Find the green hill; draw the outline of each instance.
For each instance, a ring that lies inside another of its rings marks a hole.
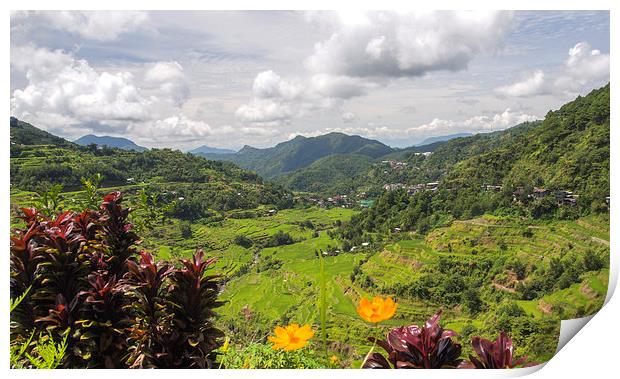
[[[148,149],[136,144],[132,141],[126,138],[119,137],[103,136],[97,136],[90,134],[81,137],[73,142],[77,144],[84,146],[88,145],[93,144],[100,146],[105,146],[127,150],[144,151]]]
[[[154,149],[141,152],[93,145],[83,146],[72,143],[12,118],[11,135],[11,153],[10,172],[12,193],[19,191],[39,191],[47,189],[56,184],[62,185],[64,191],[75,191],[82,188],[81,178],[90,178],[97,174],[103,175],[102,186],[133,192],[145,186],[149,186],[161,193],[176,193],[185,200],[177,206],[180,218],[199,218],[208,214],[210,209],[222,210],[249,209],[264,205],[286,208],[292,205],[292,194],[280,187],[263,181],[257,174],[241,169],[230,162],[214,161],[176,150],[166,149]]]
[[[356,154],[376,158],[395,151],[392,148],[378,141],[368,139],[358,136],[351,136],[340,133],[329,133],[329,134],[313,137],[298,136],[289,141],[283,142],[271,148],[261,149],[245,146],[235,154],[200,154],[203,156],[212,159],[231,161],[243,168],[255,171],[266,178],[273,178],[285,173],[291,172],[310,165],[319,159],[334,154]]]
[[[316,161],[309,166],[302,168],[290,174],[282,176],[276,179],[277,182],[292,190],[299,191],[330,194],[341,193],[348,193],[357,188],[362,184],[367,172],[374,162],[372,158],[364,155],[356,154],[335,154],[320,159]]]
[[[12,149],[14,145],[29,145],[42,144],[60,146],[70,146],[74,144],[62,138],[37,128],[28,123],[21,121],[14,117],[10,117],[10,137]]]
[[[584,97],[580,97],[556,110],[548,113],[543,122],[516,134],[510,134],[505,138],[500,138],[497,144],[463,160],[454,166],[445,177],[445,186],[474,187],[486,184],[502,184],[509,187],[526,186],[536,186],[554,189],[564,189],[573,191],[590,200],[602,200],[609,194],[610,121],[609,98],[609,85],[594,91]]]
[[[523,124],[505,131],[451,140],[428,156],[411,154],[406,161],[412,168],[405,184],[439,181],[437,191],[419,191],[411,195],[404,190],[386,192],[378,198],[373,207],[354,218],[346,233],[351,238],[362,236],[370,231],[388,231],[394,228],[424,232],[455,219],[473,218],[485,213],[508,214],[538,218],[555,218],[570,219],[591,213],[608,212],[606,198],[609,194],[610,125],[609,120],[609,84],[548,113],[544,121]],[[552,191],[573,191],[574,206],[557,204]],[[534,187],[546,189],[546,194],[533,196]],[[502,186],[495,190],[487,190],[486,185]],[[519,197],[513,198],[513,193],[516,189]],[[379,170],[373,167],[370,174]]]

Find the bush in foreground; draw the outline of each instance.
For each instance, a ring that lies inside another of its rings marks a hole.
[[[127,220],[130,209],[122,207],[122,196],[118,191],[105,195],[99,211],[87,210],[81,213],[65,212],[49,218],[34,208],[22,209],[22,217],[27,225],[24,229],[14,231],[11,241],[11,300],[22,298],[11,312],[11,343],[24,353],[15,359],[14,367],[38,367],[23,359],[39,349],[31,335],[45,335],[54,341],[65,341],[66,347],[60,367],[72,368],[210,368],[215,366],[216,350],[221,344],[223,333],[213,326],[214,309],[223,304],[217,300],[219,276],[206,274],[215,259],[206,259],[200,249],[191,259],[182,261],[179,269],[166,262],[155,262],[148,252],[138,252],[139,237],[132,231],[132,225]]]

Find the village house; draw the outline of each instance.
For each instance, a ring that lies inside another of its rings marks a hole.
[[[483,188],[483,190],[488,191],[498,192],[502,190],[503,188],[503,186],[499,185],[484,185]]]
[[[392,160],[388,160],[386,161],[382,161],[382,164],[389,164],[390,168],[394,170],[396,170],[405,169],[408,165],[408,163],[400,161]]]
[[[542,188],[534,187],[531,195],[529,195],[533,198],[542,198],[548,196],[550,193],[551,192],[546,189]]]

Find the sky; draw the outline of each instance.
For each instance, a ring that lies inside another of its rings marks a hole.
[[[542,119],[548,111],[609,82],[609,11],[371,11],[320,12],[280,11],[15,11],[11,12],[11,115],[71,141],[88,134],[126,137],[143,146],[188,150],[202,145],[237,149],[245,145],[268,147],[300,135],[312,136],[339,131],[375,139],[395,147],[408,147],[430,137],[461,133],[480,133],[506,129],[522,122]]]

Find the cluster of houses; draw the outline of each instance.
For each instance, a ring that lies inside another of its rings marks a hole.
[[[345,208],[349,208],[353,207],[354,203],[347,195],[337,195],[325,198],[319,197],[309,197],[305,199],[310,203],[318,206],[322,208],[337,207]]]
[[[544,188],[534,187],[531,193],[527,195],[528,198],[535,199],[539,199],[544,198],[549,196],[553,196],[555,200],[558,205],[567,205],[572,206],[576,205],[579,195],[574,194],[572,191],[564,190],[549,190]],[[525,191],[524,187],[517,187],[513,193],[513,200],[518,201],[525,195]]]
[[[431,152],[415,152],[414,154],[415,156],[419,156],[421,155],[427,157],[431,155],[433,153]]]
[[[411,195],[421,191],[433,191],[433,192],[438,190],[439,182],[430,182],[428,183],[421,183],[413,185],[409,185],[401,183],[391,183],[383,185],[383,189],[387,191],[392,191],[400,189],[405,189],[409,195]]]
[[[404,169],[408,166],[408,163],[400,161],[392,160],[384,160],[383,159],[382,164],[387,165],[389,165],[391,169],[395,170],[399,170]]]
[[[486,191],[497,192],[501,192],[499,191],[503,190],[503,186],[499,185],[486,185],[482,186],[482,189]]]

